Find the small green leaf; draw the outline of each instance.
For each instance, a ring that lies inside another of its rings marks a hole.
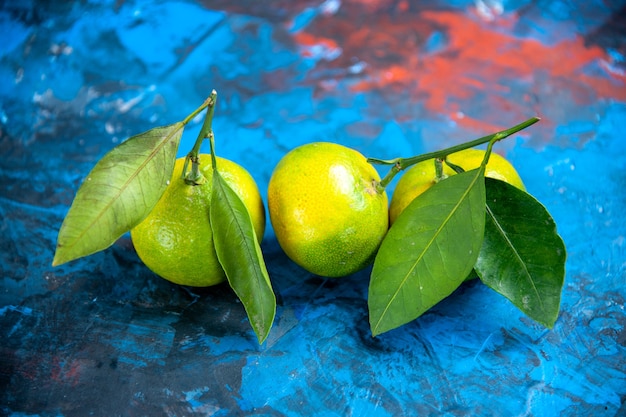
[[[562,286],[564,282],[566,251],[563,241],[557,233],[554,221],[543,205],[530,195],[504,182],[486,178],[487,212],[484,241],[475,268],[482,282],[507,298],[528,316],[547,327],[552,328],[558,316]]]
[[[99,161],[89,174],[79,189],[59,231],[57,246],[53,262],[54,266],[103,250],[113,244],[116,240],[146,217],[162,195],[171,177],[184,124],[179,122],[171,125],[155,128],[130,138],[114,148]]]
[[[251,217],[244,204],[239,197],[226,182],[215,168],[213,174],[213,184],[210,213],[210,219],[216,252],[231,287],[242,302],[247,313],[251,325],[260,344],[266,339],[273,324],[276,308],[276,301],[259,243],[255,233]]]
[[[394,223],[382,243],[375,260],[370,281],[368,301],[371,331],[374,336],[408,323],[451,294],[467,277],[475,263],[482,243],[485,219],[485,200],[484,169],[481,168],[452,176],[438,183],[416,198],[403,212]]]

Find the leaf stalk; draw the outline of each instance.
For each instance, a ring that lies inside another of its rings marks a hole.
[[[399,172],[411,166],[423,161],[431,159],[444,159],[449,155],[467,149],[482,145],[486,143],[491,143],[491,147],[496,142],[504,139],[540,121],[540,117],[533,117],[525,121],[508,129],[457,145],[440,150],[408,158],[398,158],[387,160],[372,158],[367,158],[367,161],[372,164],[393,165],[385,177],[378,183],[376,188],[379,193],[383,192],[387,186]]]
[[[203,141],[207,138],[213,139],[212,121],[213,120],[217,98],[217,93],[214,89],[210,95],[200,108],[186,119],[185,121],[189,120],[199,113],[202,109],[207,108],[207,112],[201,129],[192,149],[187,155],[183,169],[182,176],[187,184],[192,185],[199,185],[205,182],[206,178],[202,174],[199,169],[200,163],[199,152]],[[192,168],[188,171],[189,162]]]

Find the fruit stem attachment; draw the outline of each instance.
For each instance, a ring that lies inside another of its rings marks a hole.
[[[497,141],[499,139],[494,138],[488,142],[488,144],[481,166],[486,167],[487,163],[488,163],[490,156],[492,152],[492,149],[494,145]]]
[[[372,164],[393,165],[387,174],[377,185],[377,191],[382,194],[385,188],[399,172],[411,166],[423,161],[435,158],[444,159],[449,155],[463,150],[481,145],[489,142],[492,147],[496,142],[504,139],[540,121],[540,117],[533,117],[510,128],[467,142],[440,150],[408,158],[398,158],[387,160],[372,158],[367,158],[367,162]]]
[[[211,132],[208,138],[209,140],[210,148],[210,152],[212,165],[212,169],[217,172],[217,163],[215,151],[214,135],[212,131]]]
[[[201,173],[199,169],[200,162],[199,157],[199,153],[201,145],[204,139],[213,137],[212,123],[217,99],[217,94],[216,90],[213,90],[209,97],[205,101],[200,110],[206,106],[207,110],[202,127],[191,151],[187,154],[183,169],[182,176],[187,184],[192,185],[199,185],[205,182],[206,178]],[[191,169],[188,171],[189,162],[191,162]],[[199,112],[199,111],[195,112],[196,116]]]
[[[447,176],[448,175],[444,174],[443,168],[443,164],[444,160],[440,158],[436,158],[434,159],[435,169],[435,173],[436,173],[435,177],[435,181],[438,182],[446,178]]]

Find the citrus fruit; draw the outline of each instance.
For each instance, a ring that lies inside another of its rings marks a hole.
[[[190,185],[181,177],[185,158],[177,159],[171,180],[163,195],[150,213],[141,223],[131,230],[131,238],[138,255],[147,267],[163,278],[177,284],[200,287],[218,284],[227,278],[218,260],[214,247],[209,215],[212,187],[212,170],[210,154],[200,154],[200,171],[206,180],[201,185]],[[256,183],[249,173],[241,166],[229,160],[217,157],[217,167],[223,178],[242,200],[250,213],[257,238],[261,241],[265,227],[265,210]]]
[[[388,227],[388,200],[385,191],[378,191],[376,186],[380,180],[378,173],[359,152],[338,144],[323,142],[316,142],[303,145],[288,152],[276,166],[269,183],[268,194],[268,204],[271,222],[280,245],[289,258],[313,274],[328,277],[340,277],[356,272],[371,263]]]
[[[434,159],[418,163],[407,170],[399,180],[394,191],[389,210],[391,224],[409,204],[414,199],[436,183],[436,176]],[[504,157],[492,152],[486,167],[485,175],[489,177],[504,181],[520,189],[525,190],[524,184],[516,170]],[[446,159],[453,164],[460,166],[466,171],[477,168],[481,165],[486,151],[478,149],[467,149],[450,155]],[[444,163],[443,168],[443,173],[448,176],[456,174],[454,170]]]

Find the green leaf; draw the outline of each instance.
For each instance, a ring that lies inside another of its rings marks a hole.
[[[555,222],[542,204],[529,194],[501,181],[486,178],[487,212],[484,241],[475,268],[482,282],[507,298],[528,316],[551,329],[558,316],[561,293],[565,272],[566,249],[561,238],[557,233]]]
[[[371,331],[374,336],[408,323],[451,294],[467,277],[475,263],[482,243],[485,219],[485,200],[484,169],[481,168],[452,176],[438,183],[416,198],[403,212],[394,223],[382,243],[375,260],[370,281],[368,301]]]
[[[239,197],[226,182],[215,168],[213,174],[213,184],[210,213],[210,219],[215,247],[218,258],[225,272],[230,285],[243,304],[252,327],[260,344],[266,339],[273,324],[276,308],[276,301],[259,243],[255,233],[251,217],[244,204]]]
[[[53,262],[54,266],[103,250],[113,244],[116,240],[146,217],[162,195],[171,177],[184,124],[179,122],[171,125],[155,128],[130,138],[114,148],[101,159],[88,175],[79,189],[59,231],[56,250]]]

